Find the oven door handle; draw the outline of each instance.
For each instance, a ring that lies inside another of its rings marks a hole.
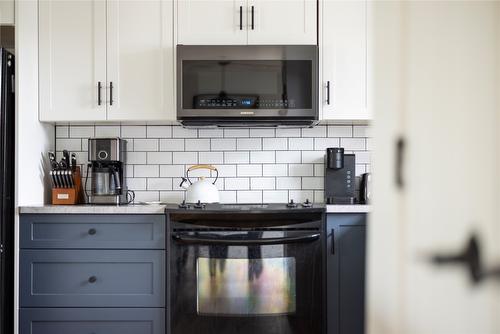
[[[320,238],[320,233],[310,234],[290,237],[278,238],[243,239],[219,238],[189,236],[176,234],[172,236],[173,240],[180,243],[189,244],[212,245],[233,245],[237,246],[254,245],[277,245],[282,244],[305,243],[316,241]]]

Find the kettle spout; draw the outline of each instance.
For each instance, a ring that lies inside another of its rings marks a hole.
[[[180,187],[184,189],[188,189],[189,185],[188,179],[184,177],[182,177],[182,180],[179,186]]]

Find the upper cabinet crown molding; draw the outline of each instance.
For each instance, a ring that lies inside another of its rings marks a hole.
[[[317,44],[317,0],[311,0],[206,0],[177,0],[178,14],[177,34],[178,44],[195,45],[279,45],[291,44],[300,45]]]
[[[173,76],[174,56],[173,31],[173,0],[150,0],[146,1],[128,0],[40,0],[39,5],[39,70],[40,92],[39,117],[41,121],[59,122],[68,121],[166,121],[175,120]]]

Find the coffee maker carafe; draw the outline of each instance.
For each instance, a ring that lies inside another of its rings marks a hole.
[[[91,173],[91,185],[90,194],[88,197],[90,204],[127,204],[127,190],[124,184],[124,171],[125,149],[126,141],[119,138],[89,138],[88,146],[89,166]]]

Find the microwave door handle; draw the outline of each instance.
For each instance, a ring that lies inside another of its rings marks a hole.
[[[319,232],[313,234],[309,234],[297,236],[280,238],[235,239],[227,238],[216,238],[205,236],[202,237],[198,236],[189,236],[176,234],[172,236],[173,240],[180,243],[189,244],[212,245],[231,245],[235,246],[256,245],[276,245],[283,244],[306,243],[318,240],[320,236]]]

